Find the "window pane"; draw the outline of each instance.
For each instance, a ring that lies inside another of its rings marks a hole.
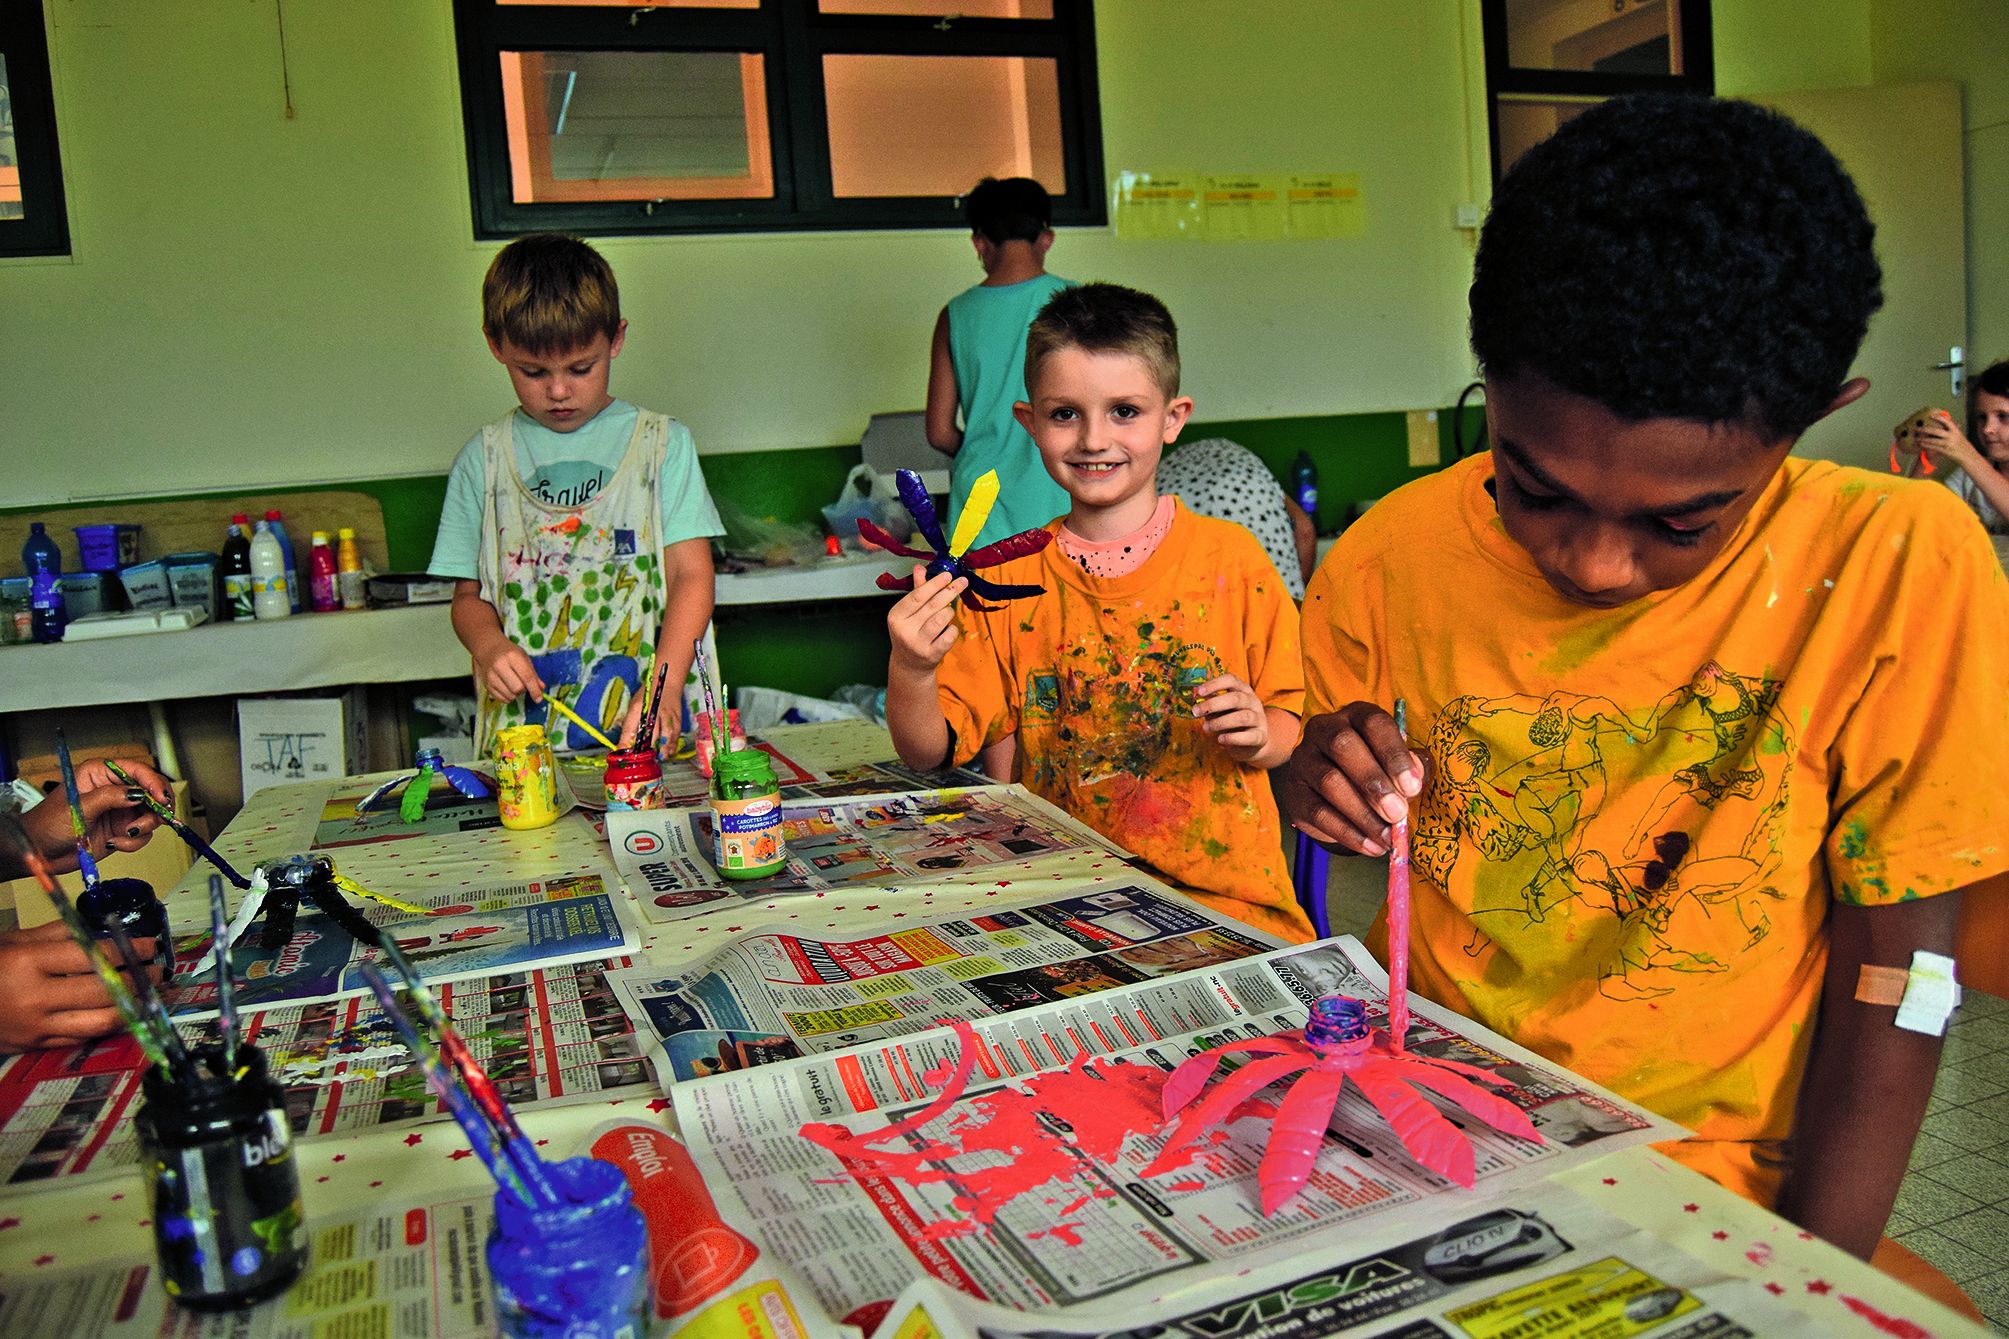
[[[1503,175],[1523,153],[1599,100],[1595,99],[1559,100],[1503,96],[1497,100],[1496,107],[1499,147],[1498,175]]]
[[[772,198],[774,191],[762,56],[751,52],[502,52],[501,56],[514,200],[523,203],[680,199]]]
[[[1515,68],[1664,76],[1684,73],[1678,26],[1670,23],[1671,0],[1522,0],[1506,0],[1509,64]]]
[[[25,217],[15,139],[14,119],[4,55],[0,55],[0,221],[19,220]]]
[[[661,8],[737,9],[758,9],[762,0],[494,0],[497,5],[570,5],[574,6],[634,9]]]
[[[827,55],[823,58],[833,190],[837,198],[960,196],[984,176],[1035,178],[1055,195],[1066,193],[1056,61],[1050,58]]]
[[[907,15],[950,18],[1046,20],[1053,17],[1052,0],[819,0],[819,12],[827,14]]]

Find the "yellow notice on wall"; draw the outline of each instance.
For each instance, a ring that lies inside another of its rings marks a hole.
[[[1623,1339],[1655,1329],[1670,1318],[1697,1309],[1702,1303],[1683,1290],[1664,1283],[1614,1256],[1445,1313],[1445,1318],[1473,1339]]]
[[[1361,236],[1367,229],[1358,173],[1295,175],[1288,179],[1288,231],[1291,238],[1347,238]]]
[[[1289,178],[1264,175],[1209,175],[1204,195],[1203,233],[1208,241],[1280,240],[1288,235],[1287,191]]]
[[[1197,174],[1178,172],[1122,172],[1117,175],[1113,192],[1116,234],[1120,240],[1171,240],[1200,236],[1202,180]]]

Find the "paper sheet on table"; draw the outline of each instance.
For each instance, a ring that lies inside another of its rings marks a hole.
[[[1783,1304],[1752,1280],[1732,1276],[1602,1211],[1568,1189],[1548,1184],[1478,1207],[1443,1228],[1377,1243],[1364,1238],[1322,1242],[1286,1260],[1097,1319],[1083,1312],[1065,1317],[1019,1312],[978,1301],[931,1277],[913,1283],[897,1300],[880,1333],[916,1339],[1008,1339],[1318,1339],[1341,1334],[1412,1339],[1624,1339],[1637,1335],[1714,1339],[1833,1334],[1832,1324]]]
[[[1100,835],[1022,787],[992,785],[862,799],[782,804],[787,863],[781,874],[736,882],[719,876],[712,859],[711,811],[707,807],[610,814],[609,835],[615,862],[645,916],[665,922],[697,914],[722,903],[760,901],[844,887],[942,882],[1008,866],[1027,868],[1040,859],[1070,853],[1117,859],[1121,853]]]
[[[530,1110],[653,1089],[639,1039],[606,978],[633,961],[623,957],[439,985],[435,991],[476,1058],[514,1106]],[[245,1036],[264,1051],[272,1077],[281,1086],[292,1134],[302,1140],[415,1123],[445,1114],[409,1055],[367,996],[273,1010],[247,1016]],[[72,1183],[130,1171],[139,1161],[134,1123],[144,1059],[128,1037],[104,1043],[19,1055],[0,1065],[0,1191],[34,1188],[61,1177]],[[214,1023],[182,1022],[177,1030],[190,1045],[214,1041]]]
[[[756,926],[723,950],[677,968],[639,967],[610,975],[609,982],[642,1038],[654,1038],[648,1053],[663,1086],[682,1080],[929,1031],[951,1018],[974,1020],[1262,954],[1282,941],[1132,874],[1088,884],[1077,892],[932,919],[908,921],[884,932],[850,939],[815,938],[780,925]]]
[[[682,1131],[733,1227],[785,1256],[833,1319],[885,1304],[923,1273],[953,1279],[970,1294],[1013,1308],[1126,1306],[1217,1275],[1295,1257],[1322,1240],[1410,1236],[1485,1196],[1517,1191],[1565,1167],[1631,1144],[1680,1137],[1683,1130],[1426,1001],[1414,1000],[1409,1047],[1483,1066],[1516,1086],[1502,1094],[1526,1110],[1549,1141],[1538,1146],[1466,1122],[1477,1156],[1478,1198],[1410,1162],[1381,1119],[1356,1093],[1343,1098],[1307,1188],[1282,1213],[1263,1217],[1255,1177],[1269,1122],[1248,1114],[1229,1121],[1201,1165],[1144,1177],[1166,1134],[1132,1134],[1108,1164],[1075,1151],[1074,1171],[1008,1203],[989,1224],[975,1224],[957,1202],[964,1192],[951,1165],[938,1180],[855,1179],[841,1160],[799,1134],[804,1122],[828,1122],[867,1133],[922,1108],[932,1095],[919,1076],[944,1073],[962,1049],[949,1030],[677,1084],[670,1092]],[[964,1097],[897,1147],[920,1149],[981,1124],[986,1096],[1029,1074],[1052,1075],[1086,1052],[1165,1071],[1210,1044],[1300,1029],[1315,997],[1336,990],[1365,999],[1375,1023],[1385,1019],[1386,976],[1356,940],[1340,938],[976,1022],[983,1073]],[[814,1219],[814,1235],[792,1225]]]
[[[433,914],[415,915],[374,902],[351,901],[372,925],[395,940],[425,981],[438,983],[631,953],[640,943],[605,875],[595,872],[508,885],[398,894]],[[259,946],[265,913],[261,911],[237,941],[231,954],[239,1014],[284,1005],[299,1005],[369,992],[360,965],[385,959],[310,905],[301,907],[292,936],[276,950]],[[176,1018],[211,1018],[217,1009],[213,972],[163,991],[164,1003]],[[179,961],[195,964],[210,954],[210,937],[200,934],[178,942]]]

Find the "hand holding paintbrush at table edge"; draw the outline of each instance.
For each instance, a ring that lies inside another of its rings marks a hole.
[[[1282,806],[1296,829],[1342,852],[1381,856],[1389,851],[1393,833],[1391,825],[1407,814],[1409,801],[1422,794],[1427,786],[1426,756],[1411,750],[1391,715],[1375,703],[1354,702],[1334,712],[1311,717],[1305,723],[1303,737],[1288,761]]]
[[[75,770],[90,849],[94,855],[141,849],[159,825],[159,820],[143,803],[129,799],[126,783],[115,777],[103,761],[92,759],[78,764]],[[20,822],[52,871],[76,869],[75,840],[65,799],[59,788],[20,816]],[[152,768],[132,761],[120,764],[144,792],[163,804],[171,803],[172,793],[168,779]],[[22,877],[28,872],[9,842],[0,841],[0,880]]]
[[[54,921],[28,929],[0,932],[0,1053],[68,1046],[120,1032],[123,1026],[119,1013],[83,951],[60,922]],[[141,960],[150,961],[155,947],[152,939],[131,941]],[[158,981],[158,967],[148,967],[149,976]]]

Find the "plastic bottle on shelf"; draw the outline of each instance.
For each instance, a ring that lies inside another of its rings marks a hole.
[[[340,605],[343,610],[358,610],[366,608],[365,582],[353,528],[343,527],[339,529],[338,563],[337,568]]]
[[[292,612],[283,550],[269,520],[260,520],[250,546],[250,562],[254,615],[262,621],[288,617]]]
[[[340,609],[337,587],[336,559],[330,546],[328,533],[314,530],[311,536],[311,545],[309,563],[311,607],[314,612],[332,612]]]
[[[246,514],[239,513],[232,516],[228,534],[221,550],[222,605],[221,616],[223,620],[249,619],[253,617],[250,547],[251,524]]]
[[[66,608],[59,580],[61,572],[61,554],[55,543],[46,533],[44,523],[31,523],[31,533],[22,551],[23,568],[30,580],[30,595],[32,635],[35,642],[50,643],[61,641],[67,621]]]
[[[281,513],[278,509],[269,509],[265,514],[265,518],[281,549],[289,599],[290,612],[297,613],[302,609],[302,586],[299,579],[295,548],[284,525]]]
[[[1290,495],[1312,520],[1316,529],[1318,498],[1318,478],[1316,466],[1306,451],[1300,450],[1290,470]]]

